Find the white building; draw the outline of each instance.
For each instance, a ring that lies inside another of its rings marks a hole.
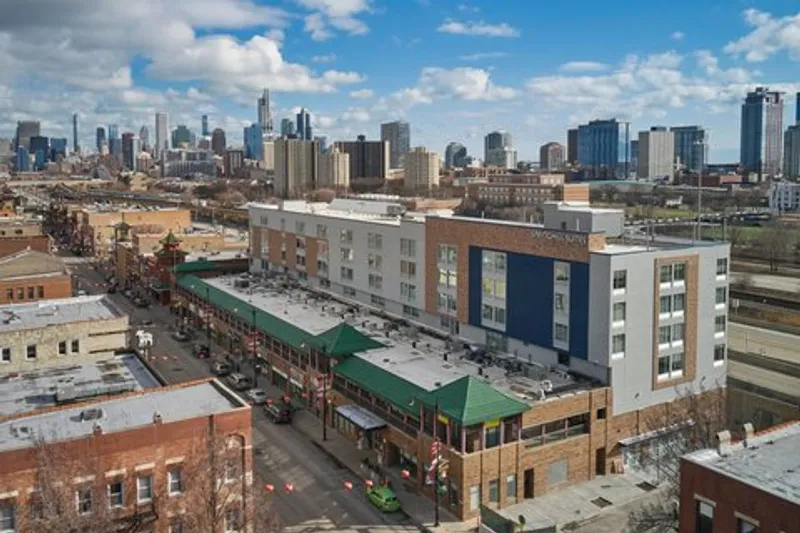
[[[417,147],[405,155],[404,162],[404,180],[406,188],[417,190],[429,189],[433,187],[438,187],[439,183],[439,177],[440,159],[438,154],[434,152],[430,152],[424,147]]]
[[[652,180],[665,179],[672,181],[674,174],[675,136],[673,132],[664,127],[654,127],[647,131],[639,132],[638,165],[638,177]]]
[[[162,151],[170,149],[170,140],[168,116],[166,113],[156,113],[155,118],[155,143],[153,149],[154,156],[158,159],[162,152]]]
[[[792,212],[800,211],[800,183],[784,182],[773,182],[770,188],[769,195],[769,204],[772,211],[777,213]]]
[[[275,167],[275,140],[267,140],[263,142],[263,158],[262,162],[264,170],[270,170],[274,171]]]
[[[350,185],[350,155],[341,151],[335,144],[328,150],[320,154],[319,159],[319,174],[317,182],[318,187],[342,188],[347,189]]]

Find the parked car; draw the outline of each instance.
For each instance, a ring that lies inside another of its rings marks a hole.
[[[131,289],[127,289],[123,291],[123,295],[128,298],[133,298],[134,294],[132,290]]]
[[[189,340],[189,336],[186,332],[181,330],[176,330],[178,331],[173,331],[172,336],[174,339],[180,342],[184,342]]]
[[[232,365],[226,361],[216,361],[211,364],[211,370],[213,374],[220,377],[230,375],[233,371]]]
[[[394,491],[388,485],[377,485],[367,491],[367,497],[371,504],[381,511],[389,513],[399,511],[401,507],[400,503]]]
[[[207,359],[210,355],[208,347],[205,345],[199,344],[195,344],[192,349],[193,355],[199,359]]]
[[[268,403],[265,407],[265,414],[276,424],[291,424],[293,416],[293,410],[291,405],[280,401],[280,402]]]
[[[246,395],[248,399],[252,404],[256,405],[260,405],[265,404],[267,400],[267,396],[266,392],[262,389],[255,388],[247,391]]]
[[[107,292],[109,294],[114,294],[118,291],[117,290],[116,286],[113,285],[108,287]]]
[[[150,306],[150,302],[148,300],[141,298],[135,298],[134,301],[134,305],[139,308],[147,308]]]
[[[228,382],[234,390],[240,391],[248,389],[252,387],[252,383],[251,379],[247,376],[243,374],[239,373],[234,373],[229,375]]]

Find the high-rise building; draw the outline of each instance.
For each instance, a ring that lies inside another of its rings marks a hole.
[[[102,154],[107,146],[106,132],[104,127],[101,126],[96,128],[96,147],[98,154]]]
[[[297,114],[297,123],[296,130],[297,138],[303,140],[313,140],[313,132],[311,122],[311,114],[303,107]]]
[[[245,155],[243,150],[235,149],[229,149],[225,151],[224,162],[225,176],[230,177],[235,176],[237,170],[243,166]]]
[[[340,151],[338,147],[334,145],[328,150],[320,153],[319,160],[319,168],[317,184],[317,188],[329,187],[327,188],[345,189],[349,188],[350,180],[350,167],[349,154]]]
[[[208,116],[206,115],[202,115],[201,120],[201,133],[203,137],[204,137],[209,135],[208,122]]]
[[[323,152],[327,150],[327,145],[328,141],[327,136],[321,135],[323,136],[314,136],[314,140],[320,143],[320,148],[321,152]]]
[[[765,87],[757,87],[755,91],[748,93],[742,106],[741,113],[741,134],[740,157],[743,170],[748,173],[757,173],[761,176],[774,177],[780,175],[782,162],[783,128],[783,100],[782,93],[775,91],[770,91]]]
[[[275,144],[275,168],[274,189],[276,196],[284,198],[291,197],[316,188],[319,178],[319,161],[320,151],[318,142],[298,139],[276,139]]]
[[[281,136],[287,137],[291,137],[295,135],[295,122],[288,118],[284,118],[281,122]]]
[[[149,135],[149,131],[145,124],[140,129],[139,134],[139,138],[141,145],[142,151],[147,151],[150,146]]]
[[[401,121],[392,122],[381,124],[381,141],[389,141],[390,151],[390,168],[403,168],[403,157],[411,150],[410,139],[410,127],[408,122]]]
[[[501,130],[491,132],[485,136],[484,143],[484,162],[486,166],[494,166],[502,168],[511,169],[516,168],[517,160],[517,154],[513,147],[513,137],[510,133]]]
[[[701,126],[682,126],[669,128],[674,135],[674,141],[675,151],[674,158],[679,167],[693,173],[699,173],[704,167],[707,156],[707,143],[705,130]]]
[[[121,139],[119,135],[119,129],[117,124],[110,124],[108,127],[108,142],[109,154],[121,158],[122,152]]]
[[[654,180],[666,179],[671,182],[674,174],[674,160],[675,156],[674,133],[665,127],[658,126],[646,131],[639,132],[638,167],[637,173],[639,178]]]
[[[227,145],[226,139],[226,135],[224,130],[220,128],[213,129],[211,140],[211,148],[214,153],[221,156],[225,153]]]
[[[444,166],[446,169],[459,168],[465,166],[465,160],[467,156],[467,150],[465,146],[457,142],[450,142],[447,146],[445,152],[445,157]]]
[[[169,149],[170,145],[169,125],[167,113],[156,113],[155,118],[155,134],[154,157],[158,158],[163,150]]]
[[[77,113],[74,113],[72,118],[73,134],[73,152],[78,154],[80,149],[79,144],[79,117]]]
[[[795,121],[796,125],[800,125],[800,93],[799,91],[796,95],[796,106]]]
[[[41,132],[40,121],[18,121],[17,124],[15,137],[14,148],[21,145],[25,147],[30,153],[30,139],[31,137],[40,135]]]
[[[800,178],[800,124],[795,124],[787,128],[784,139],[784,161],[783,172],[784,178]]]
[[[567,162],[573,166],[577,165],[578,161],[578,128],[572,128],[568,129],[567,136]]]
[[[273,130],[273,122],[271,114],[269,89],[264,89],[262,96],[258,99],[257,112],[258,123],[262,129],[263,134],[270,134]]]
[[[565,161],[565,150],[562,144],[555,142],[549,142],[540,147],[540,169],[549,171],[563,168]]]
[[[424,147],[417,147],[404,155],[404,184],[407,189],[416,190],[426,190],[434,187],[438,187],[439,182],[440,159],[438,154],[434,152],[430,152]]]
[[[15,168],[17,172],[26,172],[30,171],[30,154],[28,150],[24,144],[20,143],[16,149],[15,164]]]
[[[275,165],[275,161],[274,157],[275,151],[275,143],[274,139],[268,139],[263,142],[262,149],[262,168],[269,171],[274,171]]]
[[[252,124],[244,129],[243,133],[245,158],[250,160],[261,161],[263,158],[263,149],[264,131],[261,124]]]
[[[67,148],[68,142],[67,138],[50,138],[50,145],[49,160],[55,162],[62,158],[66,157]]]
[[[638,139],[632,139],[630,142],[630,168],[638,170],[639,147],[639,143]]]
[[[50,153],[49,137],[38,135],[30,137],[29,143],[30,145],[30,153],[35,155],[35,170],[39,171],[43,169]]]
[[[124,168],[131,170],[136,170],[136,160],[139,150],[135,150],[138,146],[139,142],[134,133],[130,132],[127,132],[122,134],[122,159]]]
[[[588,124],[580,125],[578,129],[578,163],[584,170],[589,178],[615,179],[624,176],[629,172],[630,153],[629,124],[620,122],[615,119],[590,121]],[[640,160],[642,149],[640,144]]]
[[[194,137],[191,131],[186,125],[178,125],[172,133],[172,147],[177,149],[183,146],[188,147],[192,145],[193,137]]]
[[[390,147],[388,141],[367,141],[364,135],[359,135],[356,141],[338,141],[333,144],[338,147],[340,151],[349,154],[350,162],[350,179],[369,178],[375,178],[386,179],[389,173],[389,159]]]

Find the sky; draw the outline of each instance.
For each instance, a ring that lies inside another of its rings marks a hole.
[[[208,114],[211,128],[223,127],[232,143],[241,143],[242,128],[256,120],[256,101],[263,88],[271,88],[275,126],[301,106],[311,110],[315,132],[332,140],[350,139],[361,133],[377,139],[380,123],[398,119],[410,121],[412,146],[422,145],[441,154],[449,141],[462,142],[476,157],[482,157],[483,135],[497,128],[512,132],[520,159],[538,160],[538,146],[551,141],[566,143],[566,129],[588,120],[613,117],[630,122],[633,133],[657,125],[703,124],[710,134],[710,162],[738,161],[740,106],[746,92],[761,84],[787,93],[785,125],[794,119],[794,93],[800,90],[800,11],[797,0],[679,0],[648,2],[623,0],[552,2],[525,0],[89,0],[0,0],[0,136],[12,137],[17,120],[40,119],[44,135],[71,138],[71,114],[79,113],[81,145],[93,148],[95,127],[116,123],[124,133],[147,125],[153,139],[155,112],[168,112],[171,127],[184,123],[199,134],[201,115]]]

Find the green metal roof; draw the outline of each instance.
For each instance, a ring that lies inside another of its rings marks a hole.
[[[392,404],[397,409],[417,417],[419,416],[419,410],[413,403],[425,394],[425,390],[420,387],[397,376],[359,357],[351,357],[339,363],[333,368],[333,372],[349,380],[366,390]]]
[[[317,341],[319,345],[325,348],[326,353],[334,357],[339,357],[384,347],[383,344],[363,334],[347,323],[342,323],[327,331],[322,333],[317,336]]]
[[[197,272],[203,272],[216,270],[218,267],[215,263],[206,259],[200,259],[198,260],[184,263],[175,267],[174,272],[179,274],[183,274]]]
[[[514,399],[502,393],[490,385],[471,375],[467,375],[436,390],[427,393],[421,400],[429,406],[435,406],[437,397],[439,401],[439,412],[457,421],[464,427],[519,414],[527,410],[527,404]]]

